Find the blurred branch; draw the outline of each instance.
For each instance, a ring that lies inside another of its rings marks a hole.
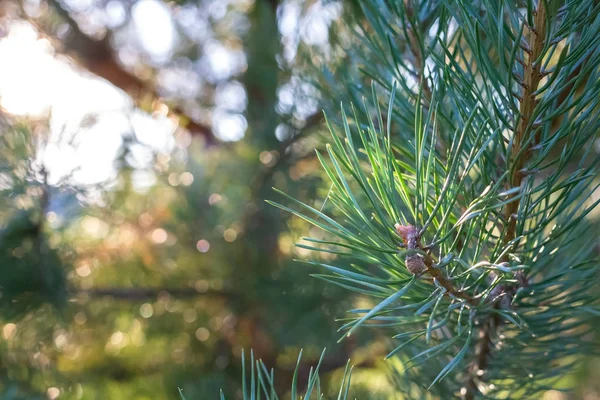
[[[51,282],[51,277],[46,266],[47,255],[46,246],[44,235],[46,216],[50,202],[50,191],[48,183],[48,174],[45,168],[43,166],[40,172],[41,172],[42,179],[41,186],[42,191],[40,201],[40,212],[36,227],[36,244],[40,262],[39,268],[44,281],[44,284],[49,287]]]
[[[28,19],[43,33],[48,36],[56,49],[63,52],[74,56],[79,65],[95,75],[102,78],[131,95],[135,103],[139,105],[144,96],[149,94],[155,99],[160,98],[157,89],[152,82],[141,79],[134,74],[126,70],[119,62],[111,45],[111,35],[108,31],[102,39],[93,39],[82,31],[77,22],[59,0],[47,0],[48,4],[69,27],[65,40],[56,37],[56,33],[49,27],[37,20]],[[169,104],[169,115],[179,121],[181,127],[185,128],[193,135],[203,136],[209,142],[214,142],[214,136],[211,128],[196,121],[188,115],[178,106]]]
[[[282,142],[278,150],[279,157],[273,166],[264,170],[256,179],[253,185],[256,191],[260,190],[271,178],[276,169],[284,165],[289,162],[293,163],[292,152],[288,151],[292,145],[301,139],[306,137],[306,133],[323,122],[324,118],[323,112],[318,111],[306,118],[304,127],[298,129],[287,139]]]
[[[141,300],[151,298],[155,298],[163,295],[167,295],[177,297],[200,297],[198,296],[221,298],[230,298],[234,295],[230,292],[219,290],[209,290],[200,292],[193,288],[129,288],[107,287],[105,288],[77,289],[70,292],[74,295],[83,295],[91,297],[110,297],[123,300]]]
[[[306,137],[306,133],[316,126],[320,125],[324,118],[322,111],[317,112],[306,118],[306,122],[304,127],[295,131],[290,137],[282,142],[277,151],[279,156],[274,164],[268,167],[263,168],[256,176],[250,185],[252,189],[250,197],[254,202],[261,198],[261,193],[271,180],[275,172],[287,164],[293,164],[300,159],[292,157],[292,151],[289,151],[291,146],[299,140]],[[250,225],[252,219],[256,217],[254,212],[249,212],[244,215],[243,222],[244,226]],[[310,151],[309,156],[313,157],[315,153]]]

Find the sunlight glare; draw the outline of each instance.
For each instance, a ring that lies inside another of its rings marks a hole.
[[[136,2],[132,9],[132,18],[138,33],[140,42],[144,49],[153,57],[160,61],[168,59],[174,46],[175,36],[175,29],[168,9],[162,2],[155,0],[141,0]]]
[[[0,108],[5,112],[12,115],[38,119],[49,119],[50,135],[47,146],[40,156],[49,173],[49,183],[53,184],[71,174],[74,181],[81,184],[97,184],[113,178],[116,174],[115,158],[123,142],[123,135],[134,130],[140,141],[150,149],[166,152],[173,147],[174,123],[165,119],[156,119],[140,111],[132,113],[135,109],[132,101],[124,92],[103,80],[79,71],[73,63],[64,57],[56,57],[54,50],[47,39],[40,39],[36,30],[31,24],[21,21],[11,23],[8,27],[8,35],[0,40],[0,98]]]

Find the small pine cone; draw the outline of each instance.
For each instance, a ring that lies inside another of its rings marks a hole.
[[[405,264],[409,272],[413,274],[413,275],[417,275],[423,273],[426,269],[425,264],[421,255],[417,254],[408,255],[405,259]]]

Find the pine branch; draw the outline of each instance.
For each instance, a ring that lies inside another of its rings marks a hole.
[[[523,92],[519,99],[520,103],[520,115],[510,151],[510,156],[507,165],[511,172],[506,189],[521,187],[525,176],[524,167],[532,152],[532,148],[539,142],[539,136],[532,140],[528,140],[530,134],[538,128],[534,127],[533,114],[537,104],[536,95],[542,77],[541,68],[541,59],[546,33],[546,10],[544,0],[539,0],[535,16],[534,25],[530,29],[527,57],[523,81],[519,82],[523,88]],[[464,399],[473,400],[479,392],[476,381],[485,379],[485,375],[478,375],[486,371],[493,347],[493,338],[497,329],[501,324],[501,319],[497,313],[493,313],[484,320],[479,340],[477,357],[473,365],[469,367],[468,377]],[[512,195],[513,201],[508,202],[504,211],[504,220],[507,224],[506,231],[503,240],[505,246],[509,246],[516,236],[517,214],[521,200],[515,199],[518,194]],[[500,297],[495,301],[494,308],[500,308],[502,299],[505,304],[510,304],[511,297],[507,300]],[[500,287],[506,296],[514,295],[514,288]],[[526,285],[526,279],[520,270],[517,275],[520,284]],[[503,258],[503,262],[509,262],[508,251]]]
[[[280,396],[277,392],[278,382],[275,381],[274,370],[267,368],[267,363],[255,358],[254,352],[251,350],[248,368],[246,358],[242,350],[242,384],[241,399],[246,400],[251,400],[263,398],[270,400],[278,400]],[[295,400],[299,398],[310,400],[312,395],[320,399],[324,398],[321,387],[319,374],[328,372],[332,365],[330,361],[325,358],[325,349],[321,354],[316,366],[307,368],[306,364],[302,364],[302,349],[298,357],[296,365],[291,377],[291,386],[282,386],[286,392],[291,391],[291,399]],[[338,400],[348,400],[353,367],[350,366],[350,361],[340,361],[335,360],[335,367],[346,367],[339,388]],[[182,400],[188,400],[180,388],[179,393]],[[225,400],[225,393],[221,391],[220,399]],[[299,392],[303,392],[301,396],[298,396]]]
[[[598,42],[600,8],[587,2],[571,2],[559,10],[542,2],[527,2],[527,12],[512,2],[486,0],[477,3],[458,1],[397,3],[366,1],[361,4],[369,28],[364,28],[355,60],[364,65],[362,72],[390,93],[387,117],[380,111],[377,90],[372,89],[374,106],[356,110],[351,102],[365,95],[352,76],[344,75],[339,86],[348,88],[347,106],[334,121],[342,133],[329,126],[333,138],[326,155],[317,155],[331,184],[326,207],[315,207],[286,196],[302,210],[275,204],[323,230],[326,238],[308,238],[301,248],[326,253],[335,265],[309,260],[327,271],[314,276],[375,299],[372,308],[354,310],[341,330],[350,334],[363,325],[399,327],[398,344],[386,357],[399,356],[406,368],[422,364],[413,382],[446,398],[453,395],[465,398],[533,398],[573,367],[575,356],[592,348],[588,337],[590,315],[597,312],[597,302],[592,294],[598,270],[584,233],[590,227],[586,217],[600,202],[584,203],[597,186],[593,183],[599,159],[591,147],[600,130],[600,80]],[[426,61],[433,98],[427,102],[427,88],[422,81],[415,95],[412,78],[421,80]],[[450,142],[444,154],[438,154],[439,133]],[[398,26],[404,27],[402,40],[390,40],[399,36]],[[549,362],[563,369],[544,368]]]

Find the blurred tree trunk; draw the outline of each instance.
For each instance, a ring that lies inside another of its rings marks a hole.
[[[263,320],[266,309],[265,299],[258,287],[268,281],[272,280],[272,273],[277,268],[278,250],[278,239],[282,223],[275,216],[274,210],[263,202],[271,186],[271,179],[261,179],[266,167],[261,164],[256,153],[256,159],[250,162],[255,165],[256,176],[250,184],[249,204],[244,216],[244,231],[243,240],[247,242],[235,263],[240,266],[234,272],[235,278],[243,287],[241,292],[245,294],[246,299],[240,310],[244,321],[238,326],[246,328],[256,354],[269,365],[274,365],[277,351],[275,342],[265,330]],[[277,2],[258,0],[249,16],[250,28],[244,40],[248,66],[242,80],[247,90],[248,102],[246,116],[249,129],[247,133],[246,143],[258,153],[278,149],[280,144],[275,136],[275,129],[279,120],[276,108],[279,71],[276,58],[280,48],[280,39],[276,16]]]
[[[248,142],[259,151],[269,151],[279,149],[280,144],[275,135],[275,129],[280,119],[276,110],[279,70],[276,58],[280,49],[280,39],[276,16],[276,8],[271,1],[257,1],[250,15],[251,27],[244,42],[247,50],[248,68],[244,76],[243,81],[247,89],[249,101],[246,116],[248,123],[250,136]],[[256,206],[255,211],[246,222],[246,239],[253,243],[247,247],[253,250],[252,259],[256,261],[252,267],[257,277],[270,275],[278,251],[277,243],[281,222],[274,219],[274,210],[263,202],[272,187],[270,179],[264,180],[260,179],[255,181],[256,186],[252,188],[252,200]],[[257,174],[264,174],[264,169],[269,167],[263,166],[256,158]]]
[[[276,58],[280,50],[280,38],[277,24],[276,13],[277,6],[271,1],[258,0],[249,16],[251,24],[244,44],[248,62],[248,67],[243,79],[250,100],[247,109],[247,118],[250,129],[250,140],[252,144],[267,150],[276,148],[279,143],[274,134],[279,119],[275,108],[277,100],[277,94],[279,70]]]

